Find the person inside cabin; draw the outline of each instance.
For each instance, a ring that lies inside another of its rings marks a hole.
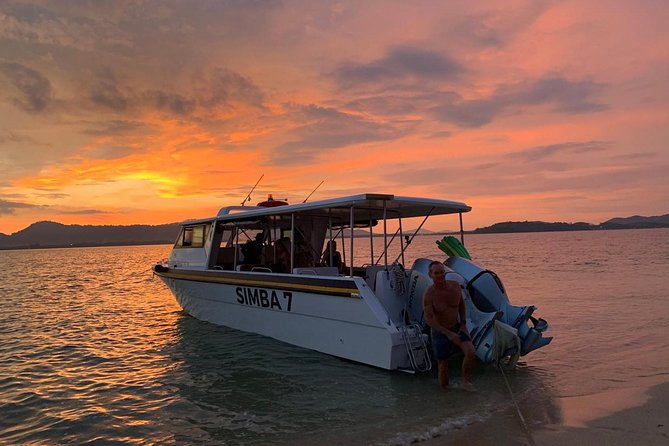
[[[244,262],[247,264],[260,264],[263,250],[263,233],[257,233],[254,240],[249,240],[241,247],[244,258]]]
[[[274,268],[276,272],[285,273],[289,273],[291,264],[291,243],[290,238],[284,237],[277,240],[274,245],[275,247],[275,266]]]
[[[307,268],[315,266],[315,260],[318,256],[318,252],[315,252],[303,233],[299,228],[296,228],[295,235],[295,267]]]
[[[429,276],[434,282],[426,291],[423,298],[423,308],[426,320],[431,329],[432,345],[435,358],[438,363],[438,377],[440,386],[446,390],[449,384],[448,369],[448,359],[460,349],[464,354],[464,359],[462,365],[462,388],[471,389],[471,370],[475,356],[475,350],[468,330],[466,326],[466,310],[459,283],[455,281],[446,280],[445,276],[446,272],[445,266],[439,261],[433,261],[429,266]]]
[[[337,267],[340,274],[343,272],[344,266],[341,255],[337,250],[336,241],[332,240],[327,243],[327,244],[322,256],[321,263],[326,266],[330,266]]]

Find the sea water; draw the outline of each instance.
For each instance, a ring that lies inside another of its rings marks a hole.
[[[474,369],[475,393],[460,390],[457,359],[451,366],[453,389],[440,391],[434,373],[414,375],[382,370],[197,320],[183,313],[166,287],[150,273],[151,264],[169,254],[171,246],[149,246],[0,251],[0,444],[26,444],[408,444],[439,437],[473,438],[490,444],[524,442],[524,436],[503,376],[493,368],[479,364]],[[553,343],[522,358],[516,370],[506,373],[510,387],[530,429],[561,421],[565,415],[560,400],[669,380],[669,229],[468,235],[464,242],[476,261],[499,274],[514,305],[537,305],[536,315],[550,322]],[[434,242],[441,236],[416,236],[405,255],[408,266],[417,257],[444,259]],[[369,242],[356,239],[356,263],[368,263]],[[380,238],[376,240],[375,257],[381,254]]]

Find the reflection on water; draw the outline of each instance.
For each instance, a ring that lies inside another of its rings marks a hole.
[[[439,391],[434,374],[412,375],[384,371],[280,343],[267,338],[201,322],[183,314],[164,285],[150,274],[149,265],[168,254],[170,246],[0,251],[0,294],[4,299],[0,325],[0,443],[70,443],[287,444],[405,444],[437,435],[470,438],[472,443],[499,444],[501,428],[509,444],[525,440],[501,374],[480,364],[474,375],[477,392]],[[603,392],[644,377],[657,377],[669,370],[666,334],[669,324],[666,279],[669,268],[669,230],[468,236],[468,248],[480,262],[500,274],[514,303],[539,305],[538,315],[550,321],[555,339],[552,345],[530,354],[508,378],[529,426],[561,422],[561,399]],[[433,238],[417,236],[407,256],[439,257]],[[459,364],[452,364],[453,383],[458,384]]]
[[[178,319],[177,343],[166,350],[176,364],[162,379],[177,387],[180,398],[179,415],[196,414],[190,426],[181,426],[189,430],[189,436],[216,441],[234,438],[249,443],[270,441],[281,444],[328,439],[328,443],[345,444],[384,443],[402,434],[408,440],[443,424],[447,420],[460,421],[461,425],[445,426],[443,431],[482,420],[508,405],[508,396],[500,375],[490,368],[479,367],[475,375],[478,391],[470,393],[455,389],[449,393],[438,391],[434,374],[412,376],[400,373],[392,373],[284,344],[267,338],[201,322],[189,317]],[[542,413],[536,412],[534,416],[555,421],[557,410],[550,400],[550,394],[542,387],[541,374],[523,366],[511,379],[511,386],[523,386],[518,398],[540,404]]]

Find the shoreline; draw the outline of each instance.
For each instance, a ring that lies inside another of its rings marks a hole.
[[[669,409],[669,381],[646,388],[632,388],[616,389],[592,395],[564,398],[560,399],[563,415],[563,423],[543,425],[535,434],[536,443],[547,446],[569,444],[573,446],[599,444],[616,445],[640,444],[652,446],[669,444],[669,422],[666,414]]]

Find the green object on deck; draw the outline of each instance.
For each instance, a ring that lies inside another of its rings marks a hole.
[[[437,246],[446,254],[450,257],[462,257],[471,260],[471,257],[469,253],[462,243],[454,236],[445,236],[443,239],[436,241]]]

